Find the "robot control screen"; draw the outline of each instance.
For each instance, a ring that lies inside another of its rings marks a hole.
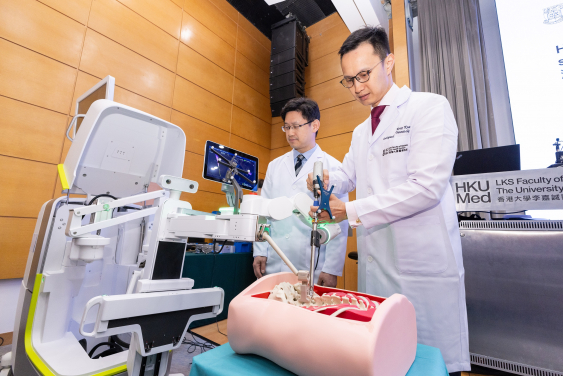
[[[233,162],[233,158],[239,173],[235,178],[241,188],[249,190],[256,190],[258,185],[258,158],[224,146],[208,140],[206,143],[203,174],[203,178],[221,183],[227,183],[223,181],[229,169],[228,165]],[[246,179],[239,175],[243,175]]]

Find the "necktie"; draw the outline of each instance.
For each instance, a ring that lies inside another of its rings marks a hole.
[[[373,135],[375,131],[380,122],[380,117],[386,106],[382,105],[383,106],[378,106],[373,108],[371,112],[372,128],[372,133]]]
[[[297,157],[297,161],[295,165],[295,172],[296,176],[298,175],[302,167],[302,162],[304,158],[305,157],[301,154],[300,153]]]

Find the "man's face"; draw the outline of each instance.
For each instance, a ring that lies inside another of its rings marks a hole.
[[[318,130],[320,125],[320,121],[316,120],[306,125],[286,131],[286,138],[290,146],[298,151],[304,149],[314,146],[315,140],[315,134]],[[308,122],[299,111],[291,111],[286,114],[284,125],[287,126],[293,125],[292,126],[304,124]]]
[[[350,78],[356,76],[359,72],[371,70],[368,81],[361,83],[354,79],[354,85],[349,89],[354,98],[362,104],[368,106],[376,106],[391,87],[393,83],[391,73],[394,63],[394,58],[393,54],[388,55],[380,64],[381,58],[376,53],[372,45],[365,41],[354,50],[345,54],[341,60],[341,67],[343,72],[344,78]]]

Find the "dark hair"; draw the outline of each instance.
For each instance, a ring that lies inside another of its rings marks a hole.
[[[258,188],[262,188],[264,183],[264,179],[259,179],[258,184]]]
[[[317,103],[313,100],[309,98],[305,97],[298,97],[290,100],[286,103],[282,109],[281,114],[282,120],[285,121],[285,118],[288,112],[295,111],[299,112],[307,121],[307,122],[311,122],[315,120],[320,120],[320,111]],[[317,130],[316,135],[319,134]]]
[[[369,26],[365,26],[350,34],[344,42],[338,52],[341,58],[346,54],[358,48],[360,44],[367,42],[371,44],[375,52],[382,60],[386,58],[388,54],[390,54],[389,40],[384,28],[380,26],[375,27]]]

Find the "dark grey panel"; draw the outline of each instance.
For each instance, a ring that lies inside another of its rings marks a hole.
[[[497,230],[473,230],[461,229],[469,331],[469,348],[472,353],[555,371],[563,372],[563,322],[561,315],[563,308],[563,231]]]

